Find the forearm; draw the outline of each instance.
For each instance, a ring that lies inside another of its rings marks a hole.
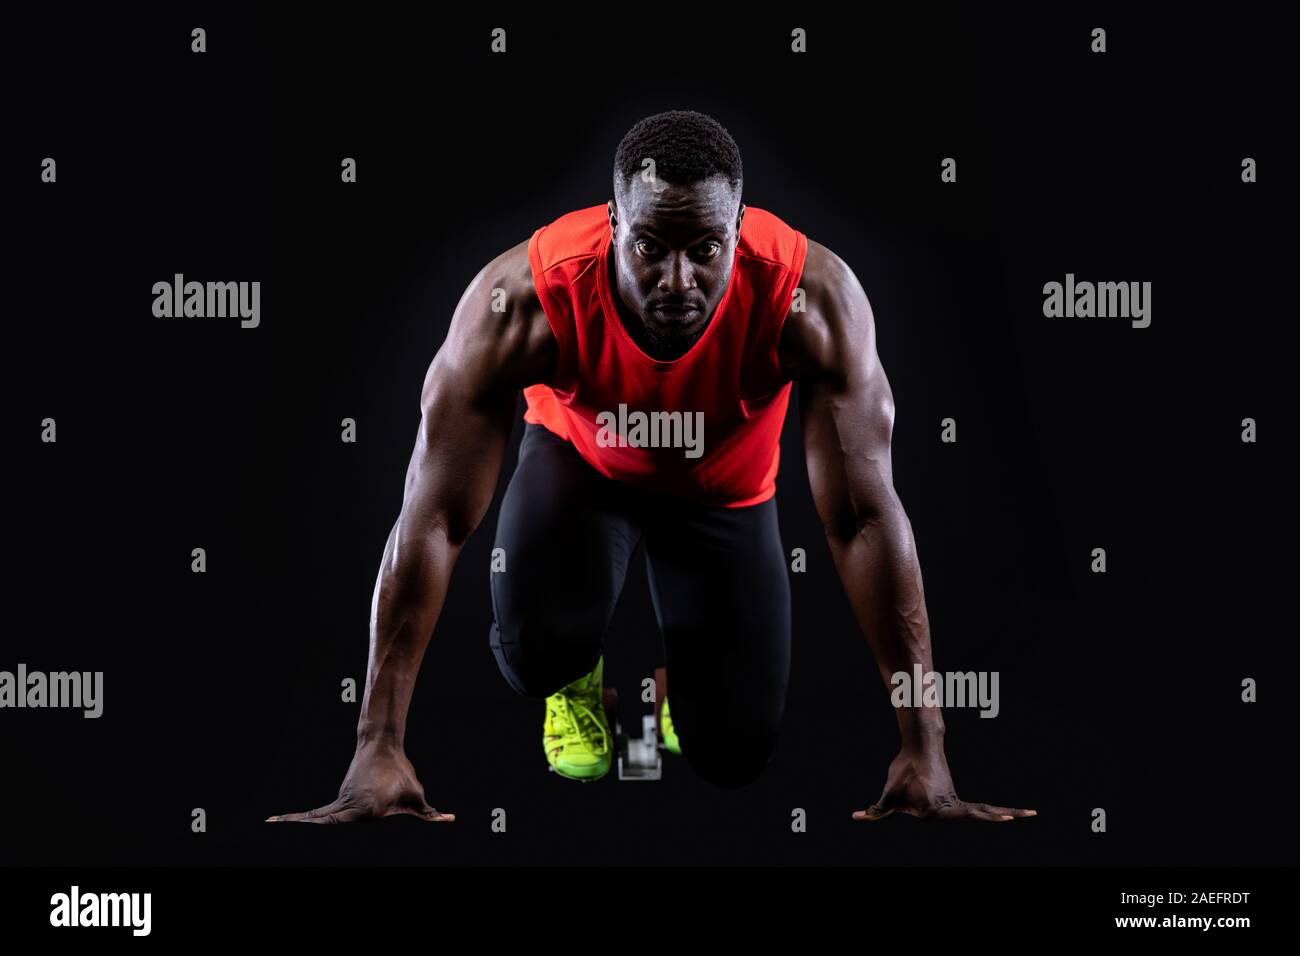
[[[461,548],[451,542],[441,524],[423,528],[405,517],[399,518],[388,538],[372,601],[367,679],[357,734],[357,746],[377,745],[403,749],[406,718],[419,669],[444,602],[453,568]]]
[[[831,551],[854,613],[874,654],[881,677],[891,691],[893,674],[903,672],[911,676],[916,665],[925,673],[932,670],[930,631],[919,562],[911,526],[895,495],[889,504],[858,523],[856,533],[845,535],[828,535]],[[941,741],[945,726],[940,708],[903,706],[896,709],[901,740],[904,748],[922,748]]]

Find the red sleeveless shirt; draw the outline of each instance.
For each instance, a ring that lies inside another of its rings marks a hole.
[[[747,205],[729,283],[702,335],[684,355],[671,361],[650,358],[635,344],[616,312],[609,275],[612,240],[606,204],[570,212],[534,232],[527,246],[534,284],[560,350],[555,381],[525,388],[526,421],[542,425],[569,442],[594,469],[610,478],[715,506],[742,507],[760,503],[774,496],[779,460],[779,441],[792,383],[781,371],[776,351],[781,330],[804,267],[807,237],[765,210]]]

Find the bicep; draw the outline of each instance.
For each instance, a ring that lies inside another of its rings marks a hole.
[[[447,338],[428,368],[421,395],[421,419],[407,473],[403,510],[409,518],[423,524],[443,526],[452,541],[464,541],[475,528],[491,502],[515,420],[520,371],[527,363],[529,324],[526,316],[513,311],[495,312],[491,305],[491,283],[479,279],[469,287],[458,305]]]
[[[799,381],[801,416],[810,483],[817,507],[829,534],[840,536],[854,533],[866,521],[874,520],[896,500],[892,478],[891,450],[894,409],[892,390],[876,349],[874,317],[866,293],[844,266],[812,301],[806,321],[806,371]]]

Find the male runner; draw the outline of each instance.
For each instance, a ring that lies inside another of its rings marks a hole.
[[[507,571],[493,574],[491,646],[505,679],[522,695],[547,700],[547,759],[566,776],[593,779],[608,770],[608,732],[598,705],[604,636],[634,547],[644,541],[653,600],[665,644],[673,724],[681,753],[694,770],[719,786],[738,787],[759,776],[771,756],[783,716],[790,657],[790,592],[774,497],[780,434],[793,381],[800,384],[800,411],[810,485],[839,575],[882,675],[932,669],[928,619],[911,526],[891,482],[892,393],[876,352],[873,313],[863,289],[845,262],[768,212],[741,204],[742,166],[737,144],[715,120],[694,111],[672,111],[645,118],[629,131],[616,150],[613,201],[564,215],[490,262],[467,287],[423,385],[421,426],[408,470],[403,508],[387,542],[373,600],[369,666],[355,754],[335,802],[269,820],[332,823],[410,814],[432,822],[455,819],[430,805],[403,748],[406,717],[419,667],[444,602],[454,562],[491,503],[522,389],[527,403],[525,434],[497,527]],[[1009,820],[1036,812],[961,801],[955,793],[943,748],[944,722],[938,707],[897,709],[901,746],[878,801],[852,818],[873,821],[898,811],[929,819]]]

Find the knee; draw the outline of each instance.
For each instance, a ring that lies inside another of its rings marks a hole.
[[[686,727],[677,720],[676,705],[674,700],[674,719],[682,750],[682,755],[695,772],[714,785],[730,789],[743,787],[755,781],[766,769],[775,750],[778,733],[777,727],[767,724],[738,725],[734,723],[719,723],[707,729],[700,726]]]
[[[514,690],[523,696],[535,699],[545,699],[575,680],[588,674],[594,669],[602,651],[602,642],[598,637],[564,634],[538,624],[525,626],[503,632],[494,620],[491,630],[490,644],[502,675]]]
[[[765,770],[775,749],[773,745],[742,747],[701,752],[701,748],[691,750],[683,739],[682,751],[688,762],[699,775],[716,786],[729,789],[742,788],[757,780]]]

